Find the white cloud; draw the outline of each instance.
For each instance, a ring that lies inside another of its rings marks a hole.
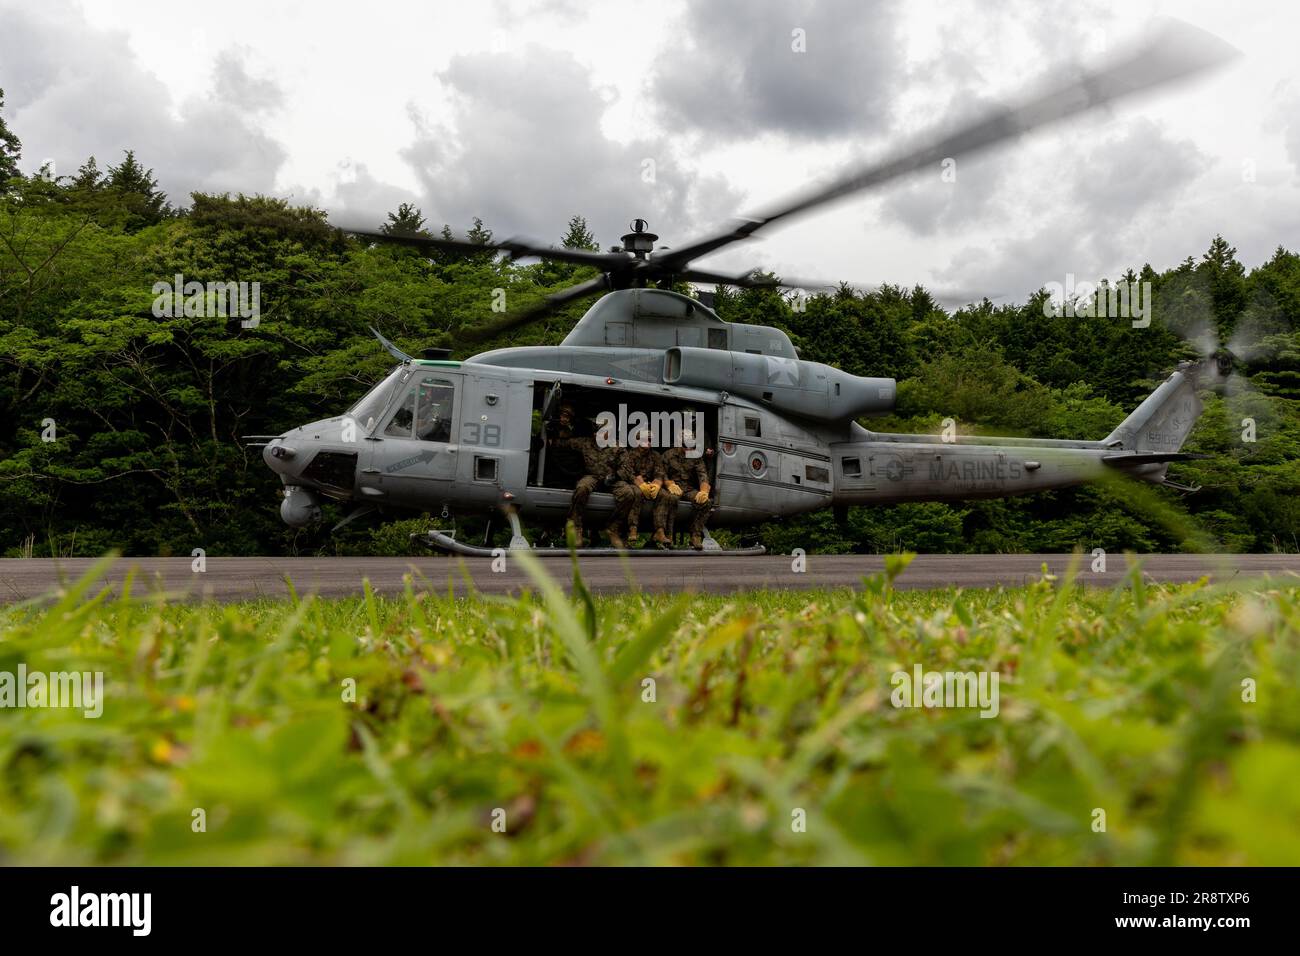
[[[91,27],[72,6],[55,3],[41,6],[5,5],[0,40],[0,83],[6,90],[11,125],[24,141],[24,165],[33,170],[52,158],[59,174],[70,173],[90,155],[96,155],[101,168],[120,161],[124,150],[134,149],[141,163],[153,167],[163,189],[179,200],[193,190],[261,192],[271,191],[286,149],[261,127],[262,115],[280,99],[274,84],[249,77],[234,51],[218,51],[212,62],[196,65],[216,78],[215,92],[176,101],[164,82],[132,54],[125,31]]]
[[[603,244],[613,243],[633,216],[645,217],[670,246],[833,173],[855,156],[877,153],[1021,93],[1034,78],[1141,35],[1150,17],[1166,10],[1223,36],[1246,54],[1234,68],[1196,85],[1018,141],[981,160],[959,160],[955,185],[926,174],[819,212],[701,264],[736,271],[758,264],[796,276],[950,285],[1020,297],[1050,278],[1149,262],[1161,269],[1199,251],[1220,231],[1254,264],[1300,233],[1300,71],[1291,47],[1300,12],[1255,0],[1229,7],[1206,0],[1159,0],[986,4],[972,0],[909,0],[905,3],[742,4],[670,0],[632,19],[626,6],[525,2],[465,5],[385,4],[361,12],[352,4],[143,0],[79,7],[65,0],[36,5],[0,0],[0,84],[7,92],[6,118],[23,141],[25,169],[52,157],[68,173],[93,152],[104,166],[132,147],[176,200],[194,189],[275,192],[377,223],[401,201],[417,202],[431,222],[463,229],[476,214],[499,234],[556,239],[575,212],[588,216]],[[807,53],[789,49],[795,27],[807,29]],[[1258,168],[1256,183],[1243,183],[1240,169],[1248,157]],[[645,158],[656,161],[654,184],[641,178]]]

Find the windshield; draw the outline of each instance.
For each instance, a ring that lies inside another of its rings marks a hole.
[[[359,424],[365,433],[371,432],[387,406],[397,384],[403,376],[404,369],[409,372],[404,366],[399,366],[376,385],[345,414]]]

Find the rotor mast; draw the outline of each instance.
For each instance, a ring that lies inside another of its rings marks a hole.
[[[623,251],[630,254],[637,263],[648,263],[654,248],[654,243],[659,239],[658,235],[649,231],[649,224],[645,219],[637,218],[629,224],[630,231],[621,237]],[[626,287],[644,288],[647,284],[646,267],[638,264],[633,270]]]

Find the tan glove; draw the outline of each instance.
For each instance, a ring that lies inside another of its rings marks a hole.
[[[658,486],[648,482],[640,484],[640,489],[644,496],[649,499],[653,499],[656,498],[659,490]]]
[[[701,484],[701,488],[694,498],[695,503],[700,504],[705,504],[708,500],[711,490],[711,486],[706,482]]]
[[[670,494],[679,497],[682,495],[682,488],[670,479],[665,486]]]

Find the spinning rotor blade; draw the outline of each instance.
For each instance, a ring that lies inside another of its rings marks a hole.
[[[469,344],[487,340],[534,321],[546,312],[575,300],[609,289],[608,277],[601,275],[545,297],[541,302],[520,311],[506,314],[498,321],[481,326],[463,328],[455,332],[453,337],[457,344]]]
[[[454,333],[458,343],[486,340],[534,321],[549,310],[596,292],[674,280],[716,283],[748,288],[785,287],[812,289],[835,288],[835,284],[766,279],[752,274],[737,276],[689,268],[692,261],[787,218],[799,215],[938,163],[949,156],[970,157],[1027,132],[1223,64],[1238,53],[1232,46],[1204,31],[1178,21],[1166,21],[1154,39],[1095,70],[1045,85],[1043,91],[946,135],[937,133],[893,158],[857,168],[838,179],[768,209],[756,217],[739,219],[718,234],[672,249],[651,250],[655,235],[646,233],[644,220],[633,221],[631,240],[643,234],[644,244],[630,243],[628,251],[603,253],[546,246],[520,238],[483,243],[411,233],[395,233],[346,227],[341,231],[369,239],[464,254],[504,252],[513,258],[536,257],[600,269],[603,275],[547,297],[541,303],[480,328],[466,328]]]
[[[1071,82],[1051,84],[1045,92],[1025,100],[1019,106],[1002,109],[979,121],[927,144],[921,144],[893,159],[867,165],[833,182],[775,206],[756,217],[737,220],[731,228],[655,257],[662,264],[679,266],[748,236],[767,226],[927,167],[936,167],[945,157],[971,156],[1023,133],[1195,74],[1228,61],[1239,53],[1229,43],[1181,21],[1169,21],[1155,38],[1100,69],[1086,73]]]
[[[687,269],[679,273],[674,274],[674,277],[683,281],[709,283],[728,285],[744,288],[772,288],[795,284],[783,281],[751,274],[736,276],[696,269]]]
[[[1232,397],[1251,395],[1263,395],[1254,386],[1248,377],[1236,369],[1229,373],[1224,382],[1224,388],[1225,396]]]
[[[1208,316],[1200,316],[1191,326],[1185,329],[1174,329],[1175,333],[1194,349],[1199,357],[1204,358],[1212,357],[1220,348],[1219,337],[1210,322]]]
[[[685,281],[729,285],[741,288],[785,288],[809,290],[838,288],[840,283],[821,280],[805,280],[767,277],[753,273],[737,276],[691,268],[678,273],[673,273],[673,278]]]
[[[537,257],[608,270],[627,266],[631,260],[623,253],[598,253],[585,250],[551,247],[519,238],[483,243],[478,243],[463,239],[451,239],[404,232],[385,233],[381,231],[341,227],[341,231],[347,234],[414,247],[472,254],[496,251],[506,251],[512,258]]]
[[[1279,361],[1284,364],[1300,362],[1300,339],[1281,323],[1243,318],[1235,327],[1225,348],[1244,362],[1252,364],[1256,363],[1271,364]]]

